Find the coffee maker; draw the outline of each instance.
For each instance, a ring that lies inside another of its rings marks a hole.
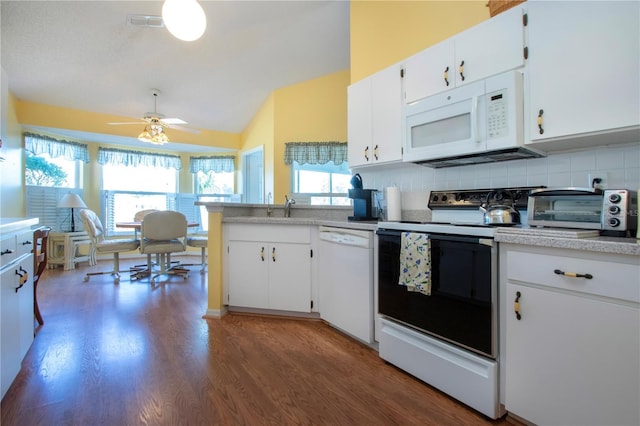
[[[351,182],[353,189],[348,189],[348,197],[353,199],[353,216],[348,217],[348,221],[373,221],[378,219],[378,209],[376,205],[376,193],[379,191],[372,189],[363,189],[361,176],[357,174],[352,177]]]

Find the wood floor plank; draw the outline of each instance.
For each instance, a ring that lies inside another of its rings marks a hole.
[[[129,282],[124,274],[119,286],[107,275],[91,277],[90,282],[83,282],[84,273],[109,268],[106,261],[94,267],[80,266],[75,271],[48,270],[39,284],[39,303],[45,321],[24,361],[22,370],[2,401],[0,422],[3,426],[34,425],[425,425],[484,425],[514,423],[509,419],[491,420],[381,360],[375,351],[346,336],[320,321],[231,314],[219,320],[206,320],[201,318],[207,307],[206,276],[194,270],[186,281],[175,277],[152,288],[147,280]]]

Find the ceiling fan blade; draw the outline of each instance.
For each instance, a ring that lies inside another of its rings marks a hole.
[[[174,125],[172,124],[167,124],[165,120],[165,123],[169,128],[180,131],[187,132],[195,134],[200,134],[200,132],[199,130],[187,127]]]
[[[145,124],[148,122],[144,121],[138,121],[134,122],[111,122],[106,124],[113,125],[138,125]]]
[[[162,121],[166,124],[176,125],[181,124],[187,124],[187,122],[181,119],[177,118],[161,118],[161,122]]]

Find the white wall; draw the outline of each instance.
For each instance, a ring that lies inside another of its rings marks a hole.
[[[640,142],[635,144],[600,148],[574,152],[550,153],[547,157],[541,158],[437,169],[411,164],[404,164],[383,169],[369,170],[356,170],[362,176],[365,188],[382,190],[386,187],[395,185],[401,189],[403,210],[419,210],[427,207],[428,194],[432,190],[455,189],[475,189],[524,186],[571,187],[590,187],[589,177],[601,177],[605,188],[631,189],[640,190]]]

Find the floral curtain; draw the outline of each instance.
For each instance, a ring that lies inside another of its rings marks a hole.
[[[153,167],[172,168],[176,170],[181,170],[182,166],[180,157],[175,155],[157,154],[139,151],[104,148],[99,148],[98,153],[98,163],[102,165],[108,164],[112,165],[135,166],[146,166]]]
[[[26,132],[24,134],[25,150],[35,155],[44,154],[49,154],[52,158],[61,157],[71,161],[79,160],[85,163],[89,162],[88,144],[56,139],[52,137]]]
[[[190,173],[197,173],[198,171],[207,172],[211,171],[218,172],[234,172],[235,168],[235,156],[204,156],[202,157],[190,157]]]
[[[347,160],[347,142],[291,142],[285,144],[285,156],[284,160],[285,164],[290,165],[295,161],[300,164],[325,164],[330,161],[333,161],[335,165],[340,165]]]

